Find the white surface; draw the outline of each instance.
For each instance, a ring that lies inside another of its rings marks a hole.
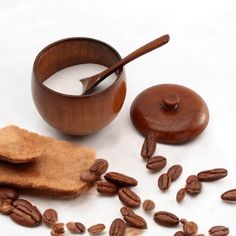
[[[235,213],[236,205],[222,203],[220,196],[221,192],[236,187],[235,159],[236,155],[235,143],[236,115],[236,45],[236,1],[205,0],[191,1],[187,0],[171,1],[152,0],[148,1],[70,0],[33,1],[0,0],[0,30],[1,34],[0,55],[0,126],[14,124],[42,134],[94,147],[97,151],[97,156],[106,158],[110,163],[109,171],[121,171],[139,179],[139,185],[134,190],[143,198],[152,198],[157,204],[156,210],[168,210],[178,215],[197,222],[199,226],[199,232],[207,234],[207,230],[214,225],[222,224],[230,227],[232,235],[236,235]],[[128,88],[126,100],[121,112],[111,125],[94,135],[80,138],[65,137],[46,124],[36,111],[31,97],[30,80],[33,61],[38,52],[49,43],[62,38],[74,36],[93,37],[107,42],[112,45],[124,56],[138,47],[168,32],[172,38],[169,44],[126,66]],[[168,192],[163,194],[157,188],[158,174],[149,175],[139,154],[143,139],[132,126],[129,117],[129,108],[135,96],[145,88],[159,83],[177,83],[190,87],[200,94],[208,104],[210,112],[210,122],[205,132],[193,142],[181,146],[158,145],[156,153],[168,157],[168,167],[176,163],[183,164],[184,172],[180,179],[173,184]],[[101,222],[105,223],[107,227],[115,217],[120,217],[119,209],[121,205],[116,197],[100,197],[94,189],[87,194],[76,199],[67,201],[49,200],[26,196],[25,198],[31,200],[42,211],[50,206],[58,211],[60,222],[81,221],[87,226]],[[202,193],[196,198],[187,197],[181,206],[175,202],[175,194],[184,184],[186,177],[199,171],[216,167],[226,167],[229,171],[228,177],[216,183],[204,184]],[[0,215],[0,235],[9,236],[15,235],[19,236],[32,235],[37,236],[50,235],[49,230],[43,226],[32,229],[24,228],[13,223],[8,217]],[[151,216],[138,209],[139,213],[147,220],[149,229],[143,233],[148,236],[161,235],[173,235],[177,229],[167,229],[154,223]]]

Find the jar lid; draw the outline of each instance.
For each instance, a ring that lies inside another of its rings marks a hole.
[[[209,119],[209,113],[207,105],[201,97],[191,89],[180,85],[172,84],[161,84],[149,88],[140,93],[135,99],[132,104],[130,113],[132,122],[139,132],[146,137],[148,133],[153,132],[158,142],[173,144],[183,143],[191,140],[199,135],[207,126]]]

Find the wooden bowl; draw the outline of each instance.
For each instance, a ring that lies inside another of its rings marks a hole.
[[[36,57],[33,67],[32,80],[32,94],[35,105],[38,111],[45,121],[53,127],[63,133],[73,135],[86,135],[96,132],[106,126],[116,117],[122,106],[126,95],[126,78],[124,69],[116,71],[117,79],[110,86],[102,90],[86,95],[69,95],[54,91],[42,83],[53,74],[62,69],[71,66],[79,64],[90,63],[100,64],[109,67],[121,59],[117,51],[109,45],[103,42],[89,38],[75,37],[77,38],[69,38],[57,41],[44,48]]]

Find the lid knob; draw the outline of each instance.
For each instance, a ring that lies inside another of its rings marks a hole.
[[[164,105],[164,109],[169,111],[173,111],[177,109],[180,99],[178,95],[174,93],[169,93],[171,94],[167,94],[163,99]]]

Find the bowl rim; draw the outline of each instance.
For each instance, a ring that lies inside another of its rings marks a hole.
[[[117,77],[113,83],[104,89],[100,90],[97,91],[89,94],[79,95],[65,94],[54,90],[46,86],[43,82],[39,81],[37,77],[36,78],[36,73],[35,73],[38,62],[42,54],[48,50],[50,48],[58,44],[71,41],[78,41],[83,40],[92,41],[97,43],[102,44],[108,48],[109,48],[109,50],[113,51],[119,60],[123,59],[122,58],[116,49],[110,45],[109,44],[97,39],[86,37],[70,37],[58,40],[57,40],[51,43],[42,49],[37,55],[34,61],[33,66],[33,80],[34,80],[41,86],[45,89],[52,93],[65,97],[76,98],[80,98],[89,97],[103,93],[109,90],[119,82],[121,78],[121,76],[124,72],[123,66],[120,70],[120,72],[117,76]]]

